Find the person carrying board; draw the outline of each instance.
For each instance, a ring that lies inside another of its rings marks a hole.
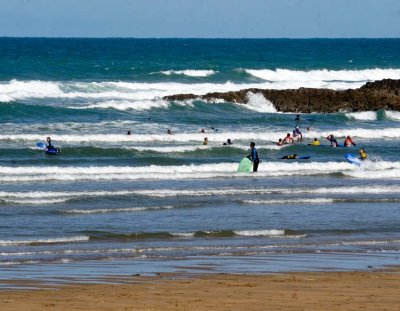
[[[250,143],[251,152],[247,157],[250,159],[253,164],[253,172],[257,172],[259,163],[260,162],[259,159],[257,151],[255,147],[255,143],[253,142]]]

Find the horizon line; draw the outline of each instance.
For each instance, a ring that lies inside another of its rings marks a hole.
[[[301,37],[297,38],[291,37],[131,37],[125,36],[117,37],[119,36],[112,37],[100,36],[96,37],[82,36],[4,36],[0,35],[0,39],[131,39],[164,40],[162,39],[169,40],[350,40],[354,39],[363,40],[372,40],[387,39],[391,40],[400,39],[400,37]]]

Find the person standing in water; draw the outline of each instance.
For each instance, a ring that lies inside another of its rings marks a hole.
[[[203,145],[208,145],[208,139],[206,136],[203,141]]]
[[[255,147],[255,143],[253,142],[250,143],[251,152],[247,157],[252,161],[253,165],[253,172],[257,172],[259,163],[260,162],[259,159],[257,151]]]

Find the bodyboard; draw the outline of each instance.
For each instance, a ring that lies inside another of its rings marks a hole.
[[[345,153],[345,158],[349,163],[359,166],[361,165],[361,160],[358,158],[353,154],[347,153],[346,155]]]
[[[238,168],[237,167],[237,172],[251,172],[252,168],[252,164],[251,160],[250,160],[246,157],[244,157],[240,162]]]

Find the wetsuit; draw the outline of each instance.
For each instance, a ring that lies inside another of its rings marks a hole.
[[[337,147],[338,145],[337,140],[333,137],[329,137],[328,135],[327,140],[330,141],[331,145],[331,147]]]
[[[255,147],[253,147],[249,156],[248,157],[253,163],[253,172],[257,172],[259,163],[259,159],[257,151]]]
[[[314,146],[320,146],[320,141],[316,140],[318,141],[314,141],[309,145]]]
[[[302,138],[302,134],[301,131],[297,128],[296,127],[293,131],[293,138],[298,139],[297,137],[299,136],[301,141]]]
[[[344,146],[347,147],[352,145],[355,146],[357,145],[351,140],[353,139],[346,138],[344,142]]]

